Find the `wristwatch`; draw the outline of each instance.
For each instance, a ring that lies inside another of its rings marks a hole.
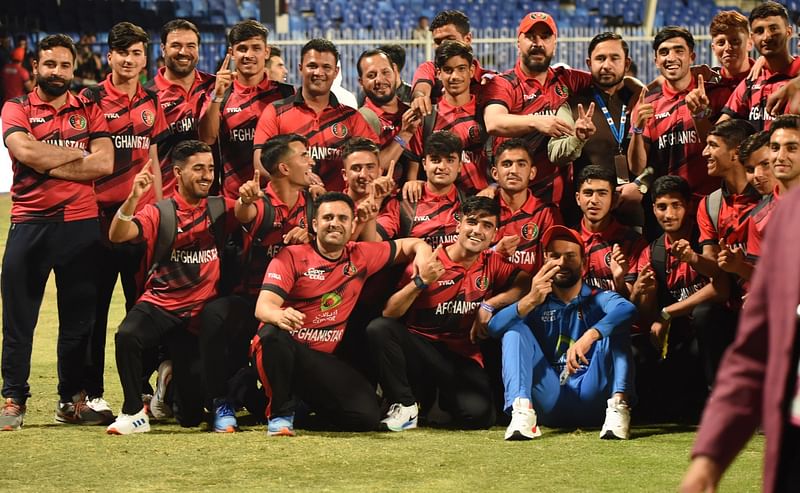
[[[423,280],[420,275],[416,275],[413,279],[413,281],[415,285],[418,289],[424,290],[424,289],[428,288],[428,286]]]
[[[670,322],[672,317],[666,310],[667,309],[662,309],[660,313],[660,317],[663,322],[668,323]]]

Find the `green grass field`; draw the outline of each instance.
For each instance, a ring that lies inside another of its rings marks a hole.
[[[529,490],[539,492],[675,492],[687,463],[695,429],[677,426],[634,428],[630,442],[599,441],[598,430],[545,430],[541,438],[531,442],[504,442],[500,426],[487,431],[462,432],[422,429],[397,434],[381,433],[352,434],[299,431],[297,438],[267,438],[263,426],[243,426],[243,432],[225,436],[170,424],[154,424],[152,433],[132,436],[106,436],[102,427],[78,427],[54,424],[53,413],[57,398],[55,345],[57,330],[55,291],[51,282],[44,299],[34,343],[31,383],[32,393],[24,428],[20,432],[0,434],[0,489],[7,491],[208,491],[224,489],[232,491],[409,491],[492,491]],[[764,437],[755,438],[726,475],[721,490],[734,492],[759,491]],[[121,403],[121,393],[114,363],[113,334],[124,313],[120,294],[113,300],[107,351],[106,398],[117,411]],[[10,198],[0,194],[0,247],[4,248],[8,227]]]

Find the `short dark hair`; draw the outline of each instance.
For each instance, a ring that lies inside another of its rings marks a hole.
[[[69,50],[72,54],[73,58],[73,62],[75,62],[77,55],[77,50],[74,42],[71,37],[65,34],[52,34],[41,39],[38,44],[36,54],[36,60],[39,60],[42,51],[50,50],[56,47],[63,47]]]
[[[776,130],[781,129],[788,129],[793,130],[800,131],[800,115],[796,114],[785,114],[777,117],[773,120],[770,126],[769,134],[770,138]]]
[[[120,22],[113,26],[109,32],[108,37],[108,46],[110,51],[128,50],[134,43],[142,42],[146,53],[150,39],[146,31],[139,26],[128,22]]]
[[[401,45],[397,44],[384,44],[377,48],[387,54],[392,63],[396,64],[398,71],[402,71],[405,65],[406,61],[406,50]]]
[[[612,32],[604,32],[593,37],[589,44],[588,49],[588,57],[591,58],[593,52],[597,45],[603,42],[610,41],[620,41],[626,58],[630,57],[629,56],[629,47],[627,43],[620,34]]]
[[[269,32],[268,28],[256,20],[248,19],[235,24],[231,29],[228,35],[228,42],[231,47],[243,41],[256,37],[260,37],[264,42],[266,44]]]
[[[654,203],[658,198],[668,194],[675,194],[680,196],[686,204],[690,203],[692,195],[688,182],[682,177],[675,175],[665,175],[656,179],[653,184],[651,190],[651,196]]]
[[[306,52],[313,50],[322,53],[328,52],[333,54],[336,62],[338,63],[339,59],[339,52],[334,43],[326,39],[319,38],[315,38],[308,41],[301,49],[301,64]]]
[[[459,56],[465,59],[470,65],[473,61],[474,55],[471,47],[465,43],[454,40],[447,40],[440,45],[435,51],[434,62],[435,66],[440,69],[444,66],[451,57]]]
[[[384,56],[391,66],[392,62],[390,57],[386,53],[379,49],[369,49],[362,52],[359,57],[356,64],[358,76],[362,78],[363,72],[361,63],[365,58],[375,56]]]
[[[638,73],[638,65],[634,62],[636,61],[631,60],[628,71],[635,77]]]
[[[717,124],[709,131],[708,135],[716,136],[722,139],[729,148],[735,149],[749,136],[755,133],[756,131],[752,124],[746,120],[738,119],[730,119]]]
[[[453,25],[460,34],[465,35],[471,31],[469,18],[462,11],[452,9],[454,10],[445,10],[438,13],[433,19],[430,24],[429,30],[432,32],[436,29],[449,25]]]
[[[339,202],[339,201],[347,203],[351,211],[352,215],[355,215],[355,204],[352,198],[341,192],[337,192],[327,192],[322,194],[315,199],[313,204],[314,210],[314,217],[316,217],[318,210],[323,203],[332,202]]]
[[[772,1],[767,1],[760,4],[751,10],[749,17],[749,22],[751,26],[754,20],[775,16],[782,17],[788,24],[789,18],[787,9],[782,4]]]
[[[761,131],[749,136],[741,142],[738,148],[739,160],[744,164],[749,160],[752,154],[760,149],[769,145],[770,134],[766,131]]]
[[[499,201],[487,197],[479,196],[470,196],[462,201],[460,207],[460,211],[462,218],[475,214],[479,217],[484,216],[494,216],[496,221],[496,226],[499,226],[500,220],[500,208]]]
[[[291,133],[276,136],[268,140],[262,149],[260,161],[265,170],[271,174],[276,173],[278,163],[285,158],[290,151],[289,145],[294,142],[300,142],[308,147],[308,142],[306,138],[298,134]]]
[[[282,56],[282,50],[277,46],[273,45],[269,45],[270,53],[269,57],[277,56],[278,57]]]
[[[679,37],[684,39],[690,51],[694,52],[695,42],[693,35],[685,28],[677,26],[667,26],[660,30],[655,37],[652,46],[654,51],[658,51],[658,49],[662,43],[669,39]]]
[[[614,171],[605,166],[593,164],[585,166],[579,173],[576,182],[576,189],[580,190],[581,185],[589,180],[600,180],[608,182],[610,185],[612,192],[614,192],[617,179]]]
[[[368,152],[374,154],[375,156],[379,156],[380,149],[373,141],[367,138],[359,136],[355,136],[345,141],[344,145],[341,148],[341,159],[343,161],[352,154],[356,152]]]
[[[439,131],[431,134],[424,145],[424,156],[448,156],[453,153],[458,154],[460,159],[463,148],[463,144],[460,138],[451,132],[447,131]]]
[[[195,33],[197,37],[198,45],[200,44],[201,39],[199,31],[195,24],[185,19],[174,19],[163,25],[161,32],[161,43],[166,44],[168,34],[174,31],[183,30],[189,30]]]
[[[212,151],[211,147],[204,142],[198,140],[190,139],[188,140],[181,141],[172,149],[170,156],[173,165],[183,166],[190,156],[200,153],[211,153]]]
[[[742,30],[744,33],[749,34],[749,25],[748,20],[744,15],[737,11],[731,10],[726,11],[720,11],[712,20],[709,27],[710,34],[712,38],[720,34],[724,34],[733,29]]]
[[[495,158],[493,165],[496,166],[500,156],[506,151],[516,149],[522,149],[528,154],[529,162],[530,160],[533,166],[533,155],[527,141],[523,138],[515,137],[504,141],[499,145],[494,154]]]

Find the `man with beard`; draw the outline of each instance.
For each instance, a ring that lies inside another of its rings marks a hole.
[[[765,64],[755,81],[742,80],[726,103],[720,121],[731,118],[738,118],[750,121],[757,130],[769,130],[770,124],[774,117],[766,108],[768,98],[800,73],[800,57],[792,56],[789,52],[788,46],[793,30],[790,24],[786,7],[770,0],[755,7],[751,12],[749,18],[752,41],[759,53],[765,59]]]
[[[421,122],[420,115],[401,101],[397,94],[397,81],[398,76],[387,54],[379,50],[367,50],[361,54],[357,62],[357,68],[359,76],[359,83],[366,96],[365,104],[358,110],[379,137],[378,143],[381,149],[380,158],[383,169],[387,169],[391,161],[400,164],[403,179],[397,181],[416,180],[418,172],[420,157],[409,150],[409,144]]]
[[[107,241],[109,226],[117,210],[124,200],[136,174],[149,161],[158,163],[158,144],[168,133],[164,115],[155,92],[142,88],[138,75],[146,65],[149,36],[142,28],[126,21],[113,26],[108,37],[109,52],[107,56],[111,74],[98,85],[83,91],[82,95],[98,103],[106,119],[115,148],[114,172],[94,182],[100,213],[102,242],[95,260],[98,274],[97,313],[94,329],[90,338],[90,356],[86,366],[85,386],[90,406],[110,419],[106,424],[113,420],[111,409],[102,397],[104,392],[103,380],[108,313],[117,278],[121,278],[127,311],[135,304],[141,290],[139,273],[144,252],[140,246],[128,245],[114,245]],[[155,195],[154,200],[160,200],[162,195],[160,168],[156,166],[153,170]],[[148,202],[139,202],[140,208]]]
[[[269,53],[267,46],[268,29],[255,20],[245,20],[233,26],[228,35],[230,50],[216,76],[213,97],[206,100],[199,123],[200,139],[211,145],[218,140],[222,163],[222,195],[235,199],[239,197],[239,187],[253,177],[253,140],[256,124],[261,114],[270,103],[295,94],[292,86],[270,80],[265,71],[265,62]],[[230,70],[230,63],[235,64],[236,72]]]
[[[428,263],[432,250],[422,240],[410,238],[383,242],[350,242],[354,226],[354,204],[348,196],[337,192],[330,192],[317,197],[312,227],[316,234],[312,244],[289,246],[281,250],[268,267],[256,307],[256,316],[263,324],[251,343],[251,355],[270,402],[267,410],[269,435],[293,436],[295,412],[300,399],[321,417],[329,419],[336,428],[352,431],[372,431],[378,428],[379,410],[373,386],[351,366],[333,354],[343,337],[346,325],[366,279],[387,266],[413,259],[417,269]]]
[[[29,379],[33,336],[46,284],[51,271],[55,272],[59,321],[58,354],[58,401],[55,420],[62,423],[95,424],[102,422],[102,417],[88,407],[82,381],[88,339],[94,324],[96,295],[94,256],[99,238],[98,209],[92,181],[112,173],[114,163],[114,151],[102,110],[95,104],[68,92],[72,80],[76,53],[74,42],[64,34],[45,36],[40,42],[33,68],[37,85],[30,94],[5,102],[2,112],[4,142],[11,154],[14,176],[12,188],[11,227],[7,241],[0,279],[2,285],[3,321],[2,366],[4,407],[0,413],[0,430],[19,430],[23,424],[29,392]]]
[[[658,32],[652,45],[655,55],[654,61],[664,79],[664,83],[649,91],[642,91],[637,105],[632,114],[632,136],[628,150],[629,168],[637,175],[643,172],[646,166],[654,167],[656,177],[667,174],[682,176],[689,184],[696,202],[704,195],[711,193],[719,184],[706,173],[705,160],[702,155],[706,134],[725,103],[726,96],[723,91],[712,91],[714,84],[703,80],[702,76],[695,77],[690,70],[695,57],[693,36],[685,28],[670,26]],[[703,101],[701,106],[689,107],[689,93],[697,88],[696,97]]]
[[[627,439],[629,435],[630,414],[629,403],[633,397],[633,373],[629,327],[636,315],[636,309],[632,304],[614,292],[595,290],[582,282],[581,273],[585,266],[585,250],[583,241],[578,233],[563,226],[553,226],[546,231],[542,239],[546,262],[532,280],[530,292],[518,301],[495,314],[489,324],[490,335],[502,338],[505,409],[513,416],[505,434],[505,440],[529,440],[541,435],[536,416],[545,426],[587,426],[599,423],[604,407],[607,414],[599,436],[605,439]]]
[[[145,88],[157,93],[170,133],[158,146],[163,195],[170,196],[175,192],[176,180],[169,157],[176,144],[184,140],[199,138],[197,122],[206,99],[210,97],[215,84],[213,76],[195,69],[199,59],[200,33],[193,23],[183,19],[176,19],[166,23],[161,29],[161,51],[166,65],[159,69],[154,78],[144,84]],[[155,187],[150,187],[147,197],[142,198],[145,203],[150,202],[155,194]]]
[[[301,60],[298,68],[301,74],[302,83],[300,91],[294,96],[277,101],[267,106],[258,121],[254,139],[254,165],[265,178],[269,176],[260,164],[261,147],[271,138],[279,134],[295,133],[308,138],[310,157],[316,161],[315,171],[327,190],[343,190],[341,147],[347,139],[356,136],[366,137],[377,142],[378,136],[356,110],[341,104],[331,92],[331,87],[339,71],[338,65],[339,53],[335,45],[328,40],[316,38],[307,42],[301,50]]]
[[[174,399],[180,412],[176,419],[183,426],[197,426],[202,419],[204,398],[196,368],[199,360],[197,334],[198,317],[206,304],[216,296],[220,272],[219,246],[223,243],[220,237],[240,226],[234,214],[234,200],[227,198],[215,199],[217,207],[211,205],[208,196],[214,177],[214,165],[211,147],[197,140],[187,140],[176,145],[170,157],[177,180],[177,191],[170,199],[172,210],[149,204],[136,213],[138,203],[153,184],[152,163],[147,163],[135,177],[129,196],[117,211],[109,231],[109,239],[115,243],[130,241],[145,242],[147,265],[152,265],[145,284],[144,293],[123,320],[115,336],[116,362],[124,397],[121,414],[107,429],[107,433],[123,435],[150,431],[149,419],[142,400],[142,352],[163,343],[168,346],[172,362]],[[166,214],[174,214],[174,235],[162,258],[155,258],[161,253]],[[229,431],[226,426],[216,426],[217,431]],[[221,415],[218,409],[213,409],[216,418]],[[216,368],[216,372],[224,373],[224,368]],[[214,401],[215,407],[225,404]]]
[[[440,408],[451,414],[456,426],[469,429],[488,428],[494,424],[495,414],[489,377],[484,368],[483,354],[471,331],[479,310],[493,312],[518,298],[529,277],[497,253],[488,248],[497,233],[500,211],[497,201],[486,197],[470,197],[461,204],[457,241],[448,245],[437,247],[430,261],[417,274],[409,264],[398,285],[398,291],[387,301],[382,317],[374,320],[367,327],[371,355],[378,370],[378,379],[385,397],[391,405],[382,426],[392,432],[416,428],[418,419],[418,402],[425,403],[426,397],[438,396]],[[516,287],[508,292],[513,282]]]
[[[569,163],[559,167],[550,161],[547,154],[547,143],[550,138],[574,134],[572,126],[556,116],[556,112],[567,100],[570,94],[581,90],[591,83],[591,74],[560,67],[553,69],[550,64],[555,51],[557,32],[555,21],[550,15],[542,12],[531,12],[521,20],[518,30],[518,42],[519,55],[515,68],[490,80],[483,89],[482,100],[485,105],[484,117],[488,134],[499,137],[524,137],[529,143],[537,169],[537,175],[531,186],[533,193],[542,200],[558,204],[570,194],[571,185],[569,181],[570,169]],[[503,139],[495,139],[495,147],[501,143]]]

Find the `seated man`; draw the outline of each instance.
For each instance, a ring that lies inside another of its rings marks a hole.
[[[216,395],[204,396],[196,369],[200,362],[197,337],[198,317],[208,302],[218,296],[217,285],[220,278],[220,255],[225,239],[239,224],[234,215],[234,200],[225,198],[208,199],[208,192],[215,176],[212,150],[207,144],[194,140],[187,140],[176,145],[171,154],[178,192],[156,205],[149,204],[134,215],[139,200],[153,185],[150,160],[135,177],[129,197],[122,204],[113,219],[109,231],[109,238],[112,242],[143,241],[147,243],[147,262],[152,266],[146,280],[144,292],[122,322],[115,337],[117,366],[124,396],[122,412],[107,429],[107,433],[123,435],[150,431],[149,419],[142,401],[142,351],[166,343],[172,358],[175,400],[180,412],[177,418],[181,426],[197,426],[203,417],[204,400],[213,401],[214,426],[217,431],[232,431],[236,424],[232,409]],[[222,372],[224,369],[210,368],[210,372]],[[164,239],[173,234],[171,244]]]
[[[599,437],[607,439],[628,439],[630,415],[628,402],[633,392],[633,377],[629,327],[636,315],[635,307],[615,292],[595,290],[581,281],[581,273],[586,265],[586,252],[579,233],[562,226],[553,226],[544,233],[542,243],[547,261],[532,280],[530,292],[515,303],[498,312],[489,323],[490,335],[502,338],[505,409],[513,416],[505,434],[505,440],[529,440],[541,434],[537,422],[537,411],[546,426],[591,425],[598,423],[602,410],[606,407],[606,417]]]
[[[444,247],[437,246],[432,259],[415,275],[410,264],[400,282],[401,287],[388,301],[381,317],[372,321],[367,328],[370,351],[378,371],[378,378],[385,398],[392,404],[382,426],[394,432],[417,427],[418,402],[428,403],[419,395],[438,389],[440,408],[451,414],[457,426],[465,428],[488,428],[494,424],[495,416],[489,377],[485,371],[480,347],[475,342],[479,309],[488,315],[522,295],[520,281],[525,284],[529,277],[500,255],[488,248],[497,231],[500,209],[496,201],[485,197],[471,197],[462,202],[457,241]],[[507,290],[512,281],[516,289]]]
[[[350,241],[355,227],[354,220],[355,207],[352,199],[343,193],[331,192],[317,197],[312,225],[316,235],[313,244],[285,246],[268,266],[256,306],[255,316],[264,323],[251,343],[251,354],[270,403],[267,409],[269,435],[293,436],[295,412],[299,399],[340,429],[354,431],[377,431],[380,412],[374,390],[367,380],[350,365],[332,354],[342,340],[347,323],[366,279],[388,265],[414,258],[417,270],[427,263],[432,249],[422,240],[409,238],[392,241],[371,243]]]

